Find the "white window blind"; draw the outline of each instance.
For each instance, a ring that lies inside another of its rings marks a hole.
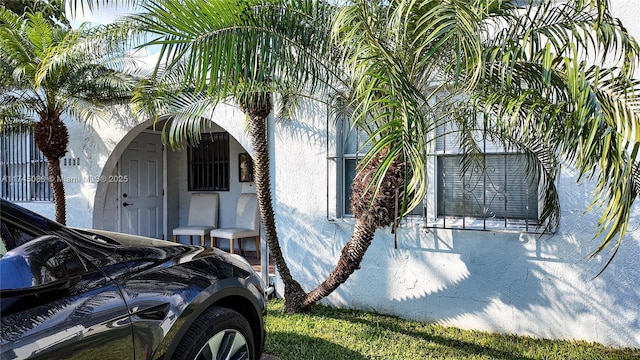
[[[510,228],[530,230],[530,225],[537,225],[539,217],[539,175],[528,173],[525,154],[509,151],[504,145],[487,139],[480,126],[473,130],[472,137],[480,153],[472,162],[466,173],[462,171],[463,150],[460,144],[460,133],[454,124],[448,123],[439,127],[436,132],[436,139],[433,154],[434,158],[433,175],[435,190],[431,193],[435,201],[429,201],[432,207],[427,220],[428,226],[433,227],[482,229]]]
[[[526,172],[526,165],[524,155],[518,154],[486,154],[482,157],[486,166],[476,166],[471,168],[463,175],[460,155],[438,156],[438,176],[437,180],[438,192],[438,216],[473,217],[487,219],[512,219],[535,220],[538,215],[538,208],[537,177],[530,178]]]

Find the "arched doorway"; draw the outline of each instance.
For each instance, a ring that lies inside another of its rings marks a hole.
[[[117,180],[113,182],[98,182],[94,203],[93,228],[115,231],[126,231],[130,228],[135,229],[135,224],[122,226],[123,204],[125,209],[135,210],[138,204],[131,200],[131,193],[129,189],[132,179],[131,175],[127,176],[128,183],[124,183],[126,172],[125,162],[136,162],[141,155],[126,155],[144,152],[151,148],[155,152],[161,145],[159,129],[163,126],[156,124],[152,118],[130,129],[110,153],[101,173],[101,178]],[[153,179],[143,182],[158,189],[163,199],[161,221],[162,231],[153,237],[168,239],[173,228],[178,227],[187,216],[188,201],[190,197],[190,191],[187,186],[187,164],[188,160],[185,149],[173,149],[165,147],[161,164],[157,158],[151,168],[161,171]],[[220,191],[220,208],[235,209],[239,193],[256,191],[252,183],[240,182],[238,171],[239,165],[239,154],[244,153],[252,155],[250,140],[245,130],[245,118],[243,113],[233,106],[220,104],[209,117],[212,125],[206,131],[229,133],[230,139],[229,157],[230,187],[227,191]],[[146,141],[138,137],[143,133],[157,136],[155,145],[138,145]],[[221,225],[232,222],[234,215],[222,210],[219,221]],[[153,196],[158,194],[154,189]]]
[[[185,148],[173,149],[165,146],[162,152],[162,161],[158,164],[158,158],[152,161],[155,165],[148,166],[146,170],[135,172],[146,174],[156,173],[145,187],[153,187],[153,197],[161,196],[162,200],[160,215],[153,210],[144,210],[155,214],[153,218],[156,223],[148,226],[160,226],[161,230],[154,237],[162,239],[171,239],[172,229],[186,223],[190,193],[187,183],[188,159]],[[248,135],[245,131],[245,116],[236,107],[220,104],[210,116],[211,126],[204,131],[229,133],[229,162],[230,184],[228,191],[220,191],[219,226],[228,226],[234,221],[236,205],[241,193],[256,191],[253,182],[241,181],[241,154],[252,156],[253,152]],[[116,182],[100,182],[97,187],[94,204],[93,221],[93,228],[115,231],[134,232],[145,227],[131,220],[131,224],[127,224],[126,211],[135,209],[137,204],[133,201],[130,183],[125,186]],[[159,126],[153,126],[153,119],[134,127],[121,139],[109,156],[102,170],[101,176],[125,181],[132,182],[132,177],[124,164],[130,162],[140,162],[145,156],[128,155],[148,149],[157,150],[157,145],[161,145]],[[150,136],[156,138],[155,145],[149,145],[144,138]],[[262,254],[268,254],[266,243],[261,240]],[[148,169],[161,169],[159,174]],[[140,194],[143,190],[137,189],[135,194]],[[133,217],[137,221],[145,217]],[[268,281],[266,272],[263,277]]]
[[[102,170],[96,190],[93,215],[93,228],[130,233],[158,238],[162,238],[164,229],[164,202],[163,198],[164,180],[164,153],[159,131],[152,131],[153,119],[134,127],[123,137],[111,152]],[[151,217],[150,211],[155,213],[153,220],[144,220],[144,224],[141,228],[142,216]],[[131,220],[134,215],[140,218],[135,221]],[[149,205],[149,199],[156,204]]]

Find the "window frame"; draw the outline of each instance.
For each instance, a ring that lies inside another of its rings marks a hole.
[[[332,156],[328,156],[328,177],[335,176],[335,180],[328,179],[328,184],[335,184],[335,193],[328,189],[328,199],[335,198],[335,204],[331,204],[331,200],[329,200],[327,216],[331,220],[340,219],[352,219],[353,217],[350,206],[351,185],[356,174],[356,168],[357,164],[365,155],[372,145],[363,143],[367,141],[368,137],[363,130],[357,131],[352,127],[348,118],[344,116],[339,116],[335,122],[335,129],[332,130],[335,135],[335,146],[332,150],[328,144],[329,153],[334,152]],[[411,218],[422,219],[425,213],[424,205],[414,209],[410,215],[406,216]],[[355,145],[348,145],[349,139],[355,139]],[[347,162],[355,161],[355,166],[347,165]],[[354,150],[349,152],[349,148]]]
[[[365,152],[361,151],[361,132],[355,132],[355,136],[356,142],[355,146],[348,146],[349,135],[352,130],[349,120],[346,116],[338,116],[335,120],[334,124],[335,128],[327,128],[328,134],[332,133],[334,141],[328,141],[331,137],[327,135],[327,218],[331,220],[342,219],[352,219],[353,215],[351,211],[349,201],[351,184],[354,179],[347,180],[346,176],[350,176],[347,163],[353,161],[357,162],[364,156]],[[355,176],[355,169],[352,169],[351,175]],[[347,148],[351,148],[355,151],[348,152]]]
[[[461,198],[453,200],[459,202],[453,206],[457,209],[463,209],[450,212],[443,208],[441,202],[444,197],[441,179],[442,171],[440,167],[442,159],[460,159],[463,154],[441,154],[433,155],[433,192],[427,196],[432,197],[431,205],[427,210],[426,227],[479,230],[520,230],[528,232],[533,231],[539,227],[541,214],[539,178],[527,179],[527,175],[520,172],[509,172],[508,168],[516,168],[524,165],[516,163],[523,154],[515,152],[483,153],[483,161],[492,156],[498,161],[504,161],[505,166],[497,171],[497,177],[492,177],[488,171],[481,171],[476,179],[472,179],[474,183],[480,185],[482,189],[467,190],[463,189],[462,195],[457,195]],[[519,206],[513,211],[509,202],[509,193],[526,200],[517,202]],[[516,182],[523,185],[512,191],[508,187]],[[465,178],[460,180],[464,185],[471,175],[466,174]],[[498,183],[496,187],[503,189],[493,191],[492,183]],[[459,187],[454,190],[460,191]]]
[[[505,215],[500,217],[487,216],[481,217],[469,215],[461,216],[443,215],[439,214],[438,202],[440,192],[439,183],[440,170],[438,166],[438,159],[444,157],[464,157],[456,138],[456,132],[444,126],[439,126],[435,135],[438,139],[433,139],[428,145],[428,151],[427,172],[430,184],[426,197],[427,205],[425,211],[424,228],[436,228],[470,230],[482,230],[532,232],[537,233],[544,230],[540,223],[543,197],[539,175],[534,179],[523,179],[519,182],[523,184],[522,189],[527,188],[526,183],[535,184],[535,194],[530,196],[538,198],[535,204],[536,218],[519,218],[515,216],[510,216],[507,210]],[[483,129],[477,129],[474,138],[482,151],[480,155],[485,165],[487,156],[525,156],[523,153],[509,149],[505,144],[494,143],[485,135]],[[508,198],[504,198],[506,208],[508,205]],[[447,145],[447,140],[454,143]],[[508,174],[508,171],[504,170],[504,175]],[[508,170],[508,163],[504,168]],[[487,177],[486,173],[482,175]]]

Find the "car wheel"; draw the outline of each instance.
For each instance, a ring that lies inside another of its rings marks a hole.
[[[240,359],[255,360],[253,333],[247,320],[239,313],[230,309],[219,307],[215,307],[206,311],[194,322],[180,342],[173,357],[175,359],[201,360],[218,359],[233,360]]]

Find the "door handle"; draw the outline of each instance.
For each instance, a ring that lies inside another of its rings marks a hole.
[[[132,203],[123,202],[125,203],[121,204],[125,207],[129,206],[130,205],[135,205]]]

